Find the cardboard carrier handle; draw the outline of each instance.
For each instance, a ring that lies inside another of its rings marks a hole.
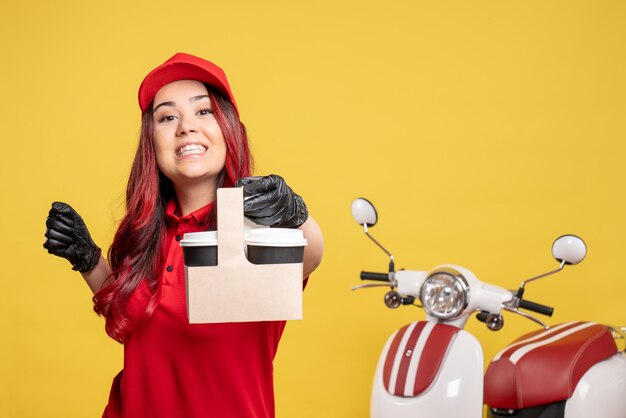
[[[185,267],[188,318],[190,323],[208,323],[247,322],[302,319],[302,283],[303,267],[302,263],[256,265],[249,262],[244,253],[244,244],[243,188],[220,188],[217,192],[217,202],[218,220],[217,224],[218,254],[218,265],[203,267]]]

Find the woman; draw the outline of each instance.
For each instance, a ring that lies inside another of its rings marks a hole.
[[[285,325],[285,321],[211,324],[189,324],[187,318],[182,253],[178,243],[184,233],[216,228],[216,190],[220,187],[244,186],[244,216],[262,225],[301,228],[308,241],[304,257],[304,278],[314,271],[321,261],[324,243],[319,228],[309,215],[304,201],[278,176],[250,177],[252,161],[244,126],[239,120],[236,104],[223,71],[212,63],[191,55],[178,53],[148,74],[139,88],[139,101],[142,112],[142,130],[127,189],[127,212],[118,229],[106,260],[92,240],[82,219],[70,206],[59,202],[54,203],[48,217],[45,247],[51,253],[68,259],[82,275],[94,293],[95,310],[106,318],[106,333],[124,344],[124,368],[114,380],[104,417],[274,417],[272,361]]]

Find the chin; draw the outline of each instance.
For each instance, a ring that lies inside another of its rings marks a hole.
[[[203,182],[210,183],[216,183],[218,179],[221,171],[216,173],[212,172],[195,172],[181,173],[174,179],[170,179],[176,184],[185,185]]]

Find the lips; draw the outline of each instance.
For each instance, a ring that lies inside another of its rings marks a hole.
[[[190,155],[195,155],[204,153],[207,149],[208,148],[204,146],[199,144],[187,144],[177,149],[175,153],[177,157],[184,157]]]

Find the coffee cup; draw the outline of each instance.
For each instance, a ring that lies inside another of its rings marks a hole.
[[[277,228],[261,228],[249,231],[246,241],[247,253],[248,260],[254,264],[273,264],[302,263],[304,255],[304,248],[307,244],[302,231],[297,229]]]
[[[203,231],[205,232],[185,233],[180,243],[183,250],[184,264],[189,267],[210,266],[217,266],[217,253],[218,249],[217,244],[217,231]]]

